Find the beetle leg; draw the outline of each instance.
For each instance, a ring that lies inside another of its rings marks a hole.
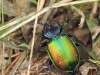
[[[45,47],[47,45],[47,41],[45,41],[41,43],[40,46],[41,47]]]
[[[46,37],[39,33],[36,33],[36,35],[37,35],[43,39],[48,39]]]
[[[76,43],[75,42],[76,46],[81,46],[82,48],[83,53],[86,61],[89,61],[87,60],[88,58],[86,51],[84,51],[84,48],[81,43]]]
[[[81,46],[84,53],[86,55],[86,53],[88,53],[90,57],[91,57],[96,60],[97,60],[97,58],[95,54],[88,50],[84,44],[76,38],[74,34],[68,34],[69,37],[73,37],[73,39],[74,39],[77,46]],[[86,56],[84,57],[88,58]]]
[[[49,75],[53,75],[51,73],[50,67],[51,68],[52,63],[50,59],[48,67],[49,73]]]
[[[68,35],[70,37],[75,37],[75,35],[73,34],[65,34]]]
[[[47,41],[43,41],[43,43],[42,41],[36,50],[36,51],[40,51],[38,50],[42,47],[45,47],[47,45]],[[46,39],[42,34],[38,33],[35,34],[39,36],[43,39]]]
[[[41,43],[40,44],[36,50],[37,51],[39,51],[41,47],[45,47],[46,46],[48,42],[46,41],[45,41]]]
[[[72,75],[78,75],[79,71],[77,67],[77,69],[70,74]]]
[[[84,56],[87,61],[88,56],[87,55],[87,53],[91,52],[85,47],[85,46],[82,42],[77,39],[74,34],[68,34],[68,36],[73,38],[75,42],[76,46],[81,46],[83,52],[85,56]]]
[[[91,53],[85,46],[82,42],[77,40],[79,42],[75,44],[77,45],[75,46],[81,46],[84,54],[86,56],[84,56],[86,61],[88,61],[90,63],[94,64],[97,68],[98,72],[99,71],[99,67],[94,63],[87,59],[89,57],[85,54],[88,53],[90,56],[94,56],[92,58],[95,59],[94,57],[95,57],[95,54]]]
[[[45,37],[41,34],[39,33],[37,33],[35,34],[43,38]]]

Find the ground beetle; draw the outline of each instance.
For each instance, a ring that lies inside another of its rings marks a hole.
[[[50,22],[46,22],[42,25],[44,25],[44,31],[43,35],[39,34],[38,35],[42,37],[50,40],[47,44],[46,42],[47,51],[50,58],[53,64],[58,70],[63,71],[71,72],[75,71],[80,62],[80,54],[75,42],[73,42],[73,41],[70,37],[69,35],[65,34],[61,34],[62,30],[62,26],[61,28],[57,26],[53,26]],[[44,46],[42,44],[44,44],[43,42],[40,46]]]

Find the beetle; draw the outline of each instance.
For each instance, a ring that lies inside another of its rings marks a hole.
[[[75,71],[80,62],[80,55],[77,45],[80,45],[78,44],[77,44],[74,42],[73,41],[71,38],[72,35],[66,34],[61,34],[63,29],[63,27],[54,26],[49,22],[48,21],[43,24],[41,25],[44,25],[44,31],[43,35],[39,34],[38,35],[44,38],[49,40],[48,44],[46,41],[46,46],[48,55],[54,66],[59,70],[65,72],[71,72]],[[43,43],[39,45],[41,46],[39,47],[43,46],[44,43]]]

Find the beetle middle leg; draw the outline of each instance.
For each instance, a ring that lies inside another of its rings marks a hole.
[[[88,59],[87,52],[88,54],[92,59],[97,60],[97,59],[96,55],[87,49],[83,43],[76,38],[74,34],[69,34],[66,36],[73,37],[74,40],[75,38],[75,42],[76,46],[81,46],[84,54],[86,56],[84,56],[86,61],[95,65],[96,66],[98,71],[99,71],[99,70],[98,66],[89,60]]]
[[[74,34],[66,34],[70,37],[72,38],[70,39],[73,39],[76,45],[77,46],[81,46],[85,59],[85,60],[89,61],[87,60],[88,58],[87,53],[89,53],[89,51],[82,42],[78,40]]]
[[[94,59],[97,59],[95,54],[94,54],[86,48],[86,46],[80,41],[76,38],[74,34],[68,34],[69,37],[73,37],[73,38],[75,41],[76,46],[81,46],[85,56],[86,61],[88,57],[89,56],[86,56],[87,53],[90,54],[88,55]],[[88,61],[89,61],[89,60],[88,59]]]

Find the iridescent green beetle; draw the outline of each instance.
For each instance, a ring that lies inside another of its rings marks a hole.
[[[80,55],[78,50],[74,42],[66,35],[60,35],[62,36],[57,36],[51,39],[50,43],[47,44],[47,51],[50,58],[55,67],[59,70],[64,71],[70,71],[70,72],[75,70],[77,67],[80,61]]]
[[[61,31],[61,28],[60,28],[56,26],[54,26],[48,22],[47,22],[43,24],[44,26],[44,34],[43,36],[39,34],[41,36],[46,38],[50,40],[50,41],[51,42],[47,43],[46,47],[47,45],[47,51],[50,58],[53,64],[58,70],[62,71],[66,71],[70,72],[75,71],[80,62],[80,54],[78,49],[76,45],[68,35],[64,34],[65,35],[60,35]]]

